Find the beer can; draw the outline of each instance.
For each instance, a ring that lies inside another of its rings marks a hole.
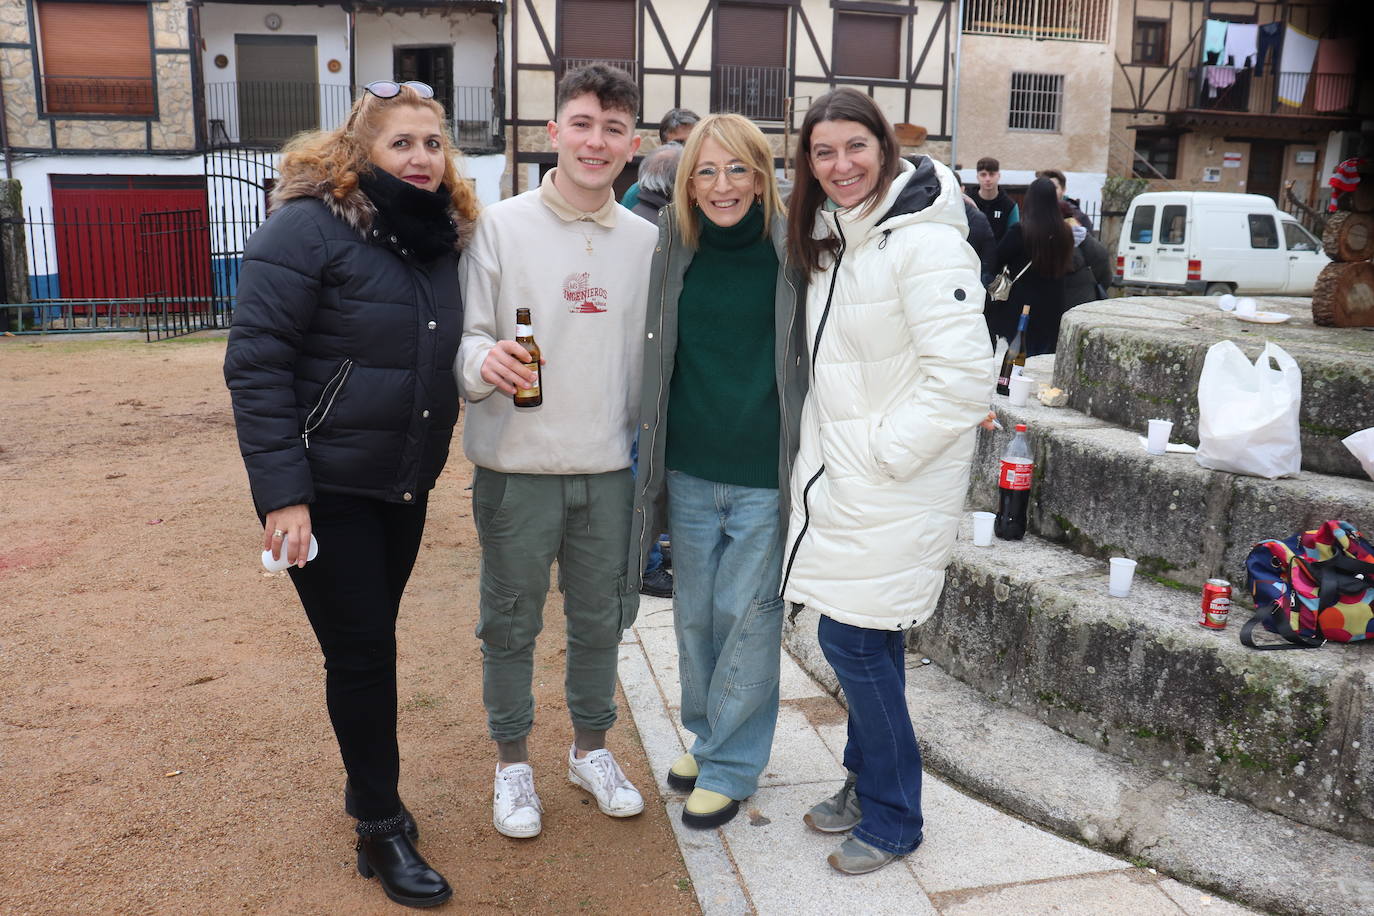
[[[1232,585],[1226,579],[1212,578],[1205,583],[1202,594],[1200,626],[1219,630],[1225,628],[1231,606]]]

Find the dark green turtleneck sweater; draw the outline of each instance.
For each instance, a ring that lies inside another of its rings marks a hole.
[[[669,395],[666,454],[667,467],[708,481],[760,488],[777,488],[780,412],[775,377],[775,291],[778,263],[772,242],[764,233],[762,207],[755,203],[739,224],[723,229],[702,216],[700,244],[685,275],[677,310],[678,337]]]

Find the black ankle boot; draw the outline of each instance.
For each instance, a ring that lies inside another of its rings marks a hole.
[[[378,821],[358,821],[357,866],[359,874],[366,878],[377,876],[387,897],[404,906],[420,908],[435,906],[447,901],[452,895],[452,889],[446,880],[426,862],[416,850],[404,830],[404,815],[399,813],[391,818]]]
[[[418,843],[419,837],[418,825],[413,816],[402,802],[402,813],[404,820],[404,830],[412,843]],[[346,813],[355,818],[359,818],[356,797],[353,792],[350,781],[346,779],[344,789],[344,806]]]

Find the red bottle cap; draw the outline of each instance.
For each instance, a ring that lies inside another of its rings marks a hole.
[[[1019,423],[1015,425],[1015,431],[1019,432],[1023,432],[1027,431],[1027,425],[1023,423]]]

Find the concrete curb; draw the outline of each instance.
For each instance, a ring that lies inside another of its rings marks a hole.
[[[1097,847],[1142,859],[1168,874],[1276,913],[1351,916],[1367,913],[1374,893],[1374,849],[1203,791],[1169,777],[1094,750],[1017,711],[991,701],[931,664],[909,668],[909,705],[927,767],[984,798],[1047,828]],[[805,608],[784,630],[784,645],[802,668],[833,693],[838,685],[816,642],[817,613]]]

